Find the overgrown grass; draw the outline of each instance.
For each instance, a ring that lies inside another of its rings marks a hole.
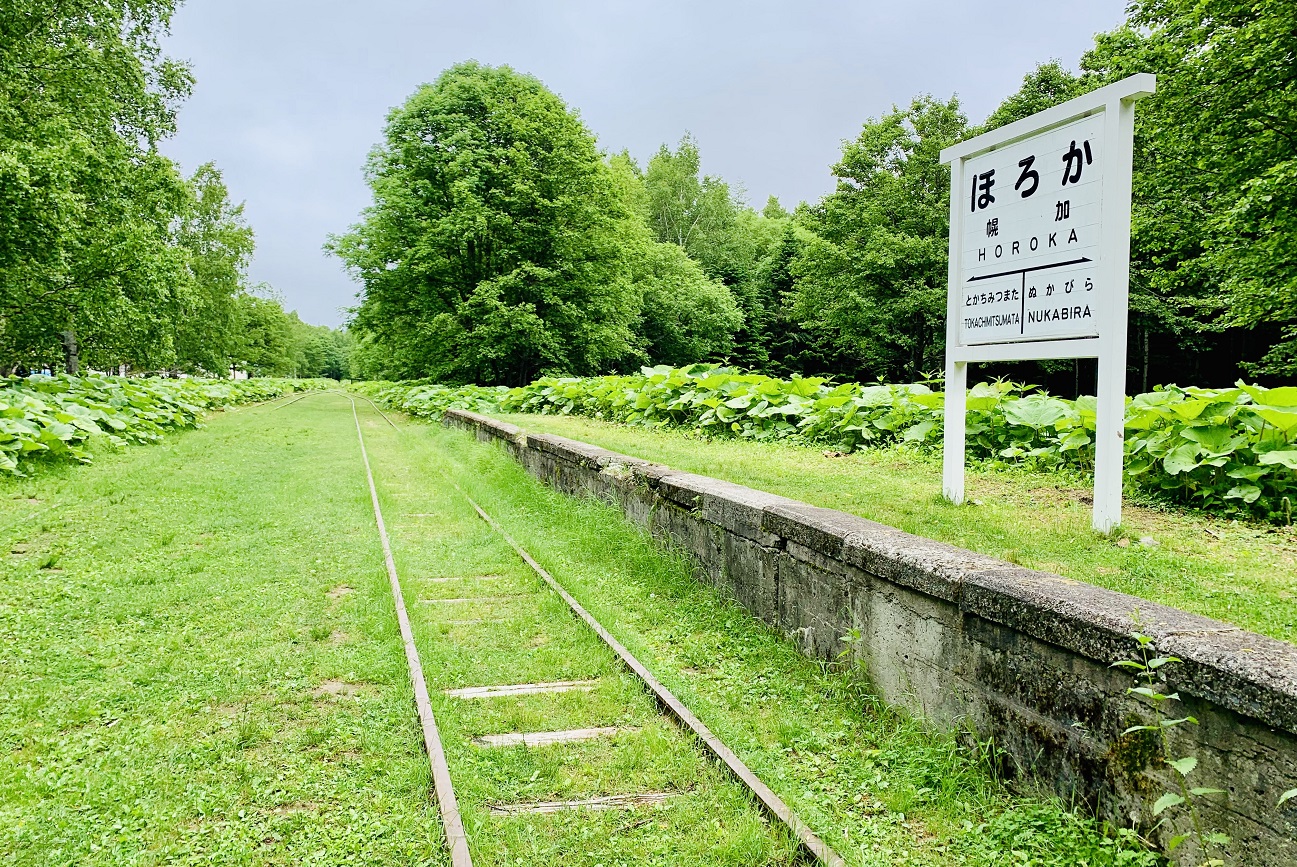
[[[574,866],[657,865],[704,867],[711,865],[786,865],[801,863],[788,833],[767,821],[741,788],[710,762],[692,741],[665,719],[635,679],[619,669],[612,654],[548,591],[495,532],[481,521],[447,479],[466,482],[469,471],[448,459],[446,449],[457,445],[449,434],[430,437],[428,427],[414,424],[398,435],[372,411],[363,422],[405,593],[476,865],[561,864]],[[489,815],[489,806],[665,791],[674,795],[660,806],[635,810],[504,817]],[[471,743],[476,735],[559,730],[612,726],[627,730],[615,736],[583,743],[533,748],[482,748]],[[594,691],[463,701],[442,696],[442,690],[459,687],[590,679],[599,681]],[[497,472],[508,461],[500,455],[487,455]]]
[[[514,415],[501,416],[529,431],[555,433],[684,470],[709,475],[866,518],[1017,563],[1209,616],[1289,642],[1297,641],[1297,530],[1252,524],[1127,502],[1120,535],[1108,539],[1090,530],[1090,493],[1085,479],[1063,472],[1047,475],[1022,471],[971,468],[967,480],[969,504],[955,507],[942,498],[940,459],[902,448],[862,451],[848,455],[802,446],[700,439],[682,432],[648,430],[575,417]]]
[[[263,408],[214,417],[206,429],[80,468],[48,466],[34,479],[0,481],[0,569],[0,742],[0,851],[11,864],[445,864],[445,856],[356,446],[349,404],[338,395],[319,395],[278,410]],[[691,578],[686,560],[665,552],[602,504],[572,501],[540,486],[497,450],[454,431],[405,423],[399,434],[368,410],[362,415],[425,667],[479,865],[774,865],[794,862],[789,839],[679,731],[665,722],[635,682],[473,513],[448,482],[466,486],[854,865],[1142,864],[1155,860],[1048,802],[1011,796],[986,774],[976,751],[883,708],[852,677],[823,668]],[[491,817],[489,804],[655,790],[677,793],[663,807],[547,816]],[[470,738],[482,734],[600,725],[632,729],[608,740],[550,748],[481,749]],[[442,696],[444,687],[579,678],[599,679],[594,692],[465,702]]]
[[[457,432],[416,425],[382,435],[379,421],[372,426],[387,506],[397,516],[397,548],[413,598],[463,593],[459,582],[429,582],[434,577],[496,575],[490,594],[541,586],[445,482],[455,480],[477,499],[839,851],[855,865],[1157,864],[1152,854],[1100,834],[1093,824],[1043,799],[1012,796],[989,776],[978,751],[883,706],[852,676],[803,657],[792,645],[693,579],[687,560],[660,547],[605,504],[571,499],[543,487],[496,449]],[[555,678],[601,677],[605,684],[591,697],[544,702],[546,718],[566,724],[579,720],[642,724],[674,754],[679,738],[651,719],[588,636],[546,613],[565,614],[552,598],[535,610],[506,599],[478,612],[506,618],[462,632],[447,626],[436,604],[417,629],[425,662],[440,686],[517,682],[521,676]],[[607,749],[573,752],[556,761],[535,751],[518,755],[516,763],[467,754],[454,743],[468,732],[500,725],[527,726],[539,720],[531,702],[470,716],[445,700],[438,712],[450,734],[452,768],[473,767],[469,780],[490,766],[491,789],[465,784],[470,803],[499,790],[548,796],[622,789],[630,778],[609,771]],[[691,836],[713,834],[716,806],[699,818],[690,804],[682,815],[637,827],[631,818],[587,830],[584,821],[507,837],[509,846],[527,846],[535,864],[554,851],[550,835],[589,834],[588,840],[571,839],[564,864],[693,864],[692,849],[658,857],[662,841],[678,840],[677,818],[687,819]],[[703,767],[686,759],[677,768],[645,758],[633,766],[653,785],[679,785]],[[485,828],[480,814],[471,820],[480,840]],[[700,863],[731,863],[710,853]],[[598,846],[589,859],[573,854]],[[635,710],[619,717],[622,701]]]
[[[342,397],[318,395],[279,411],[259,407],[212,418],[207,429],[167,439],[154,448],[102,456],[94,467],[48,466],[32,479],[0,479],[0,810],[0,862],[12,865],[441,864],[440,825],[427,797],[428,777],[348,404]]]

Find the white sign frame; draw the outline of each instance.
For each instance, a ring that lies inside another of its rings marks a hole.
[[[1135,99],[1155,93],[1155,76],[1143,72],[941,151],[940,160],[951,165],[951,181],[943,473],[943,494],[954,504],[964,501],[967,365],[972,362],[1098,358],[1096,446],[1092,527],[1105,534],[1120,526],[1124,443],[1125,391],[1129,287],[1130,219]],[[968,161],[1099,113],[1104,115],[1101,194],[1102,216],[1099,245],[1098,284],[1103,293],[1096,315],[1097,337],[968,344],[961,344],[964,288],[961,283],[966,193],[973,178],[965,175]]]

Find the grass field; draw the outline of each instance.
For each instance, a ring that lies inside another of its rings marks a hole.
[[[206,429],[99,459],[90,467],[53,467],[36,480],[0,482],[0,644],[0,853],[0,863],[32,865],[439,863],[440,824],[426,797],[428,775],[410,705],[411,694],[346,399],[313,396],[282,410],[251,408],[214,416]]]
[[[1126,502],[1121,533],[1109,539],[1090,530],[1089,490],[1083,478],[970,468],[967,478],[968,505],[952,506],[941,497],[941,459],[902,450],[863,450],[843,457],[819,448],[734,441],[703,441],[682,432],[639,428],[568,416],[510,415],[502,417],[529,431],[558,434],[687,471],[713,476],[817,505],[836,509],[975,551],[1219,619],[1282,640],[1297,642],[1297,528],[1249,524]]]
[[[0,482],[0,644],[0,863],[20,865],[289,864],[444,864],[445,858],[349,406],[339,395],[317,395],[278,409],[261,407],[214,415],[206,429],[100,459],[90,468],[51,468],[35,479]],[[478,865],[769,865],[793,863],[789,840],[688,739],[662,720],[641,690],[473,512],[449,482],[466,488],[854,865],[1111,864],[1117,848],[1084,821],[1042,800],[1013,796],[987,776],[976,753],[881,706],[848,677],[826,670],[691,578],[689,569],[603,505],[570,500],[540,486],[497,450],[459,432],[398,420],[398,432],[362,404],[361,416],[417,640]],[[490,806],[651,790],[673,794],[663,805],[629,811],[500,817]],[[479,735],[595,726],[626,728],[613,738],[554,747],[486,749],[471,742]],[[473,701],[445,697],[443,688],[586,678],[598,681],[593,691]],[[1120,863],[1153,863],[1145,852]]]

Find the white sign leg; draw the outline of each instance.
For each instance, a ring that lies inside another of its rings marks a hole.
[[[1095,530],[1107,534],[1117,528],[1121,522],[1127,346],[1131,179],[1133,147],[1134,103],[1130,97],[1114,100],[1108,104],[1105,150],[1114,156],[1105,178],[1104,201],[1111,206],[1111,215],[1104,225],[1106,255],[1101,278],[1111,287],[1111,302],[1103,309],[1098,360],[1095,485],[1092,525]]]
[[[946,499],[958,505],[964,501],[964,479],[965,459],[967,362],[948,361],[946,366],[943,459],[943,492]]]
[[[1105,534],[1112,532],[1121,522],[1123,465],[1124,459],[1125,355],[1110,352],[1099,357],[1095,466],[1092,529]]]

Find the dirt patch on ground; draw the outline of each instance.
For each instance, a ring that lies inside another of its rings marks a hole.
[[[326,595],[330,600],[335,600],[351,594],[355,592],[354,588],[344,584],[327,591]]]
[[[358,763],[364,760],[364,754],[359,750],[353,748],[349,748],[322,754],[321,761],[326,764],[339,764]]]
[[[357,684],[335,679],[330,679],[325,681],[318,687],[312,691],[312,696],[317,699],[329,698],[352,697],[358,696],[366,692],[366,687],[362,684]]]
[[[335,645],[340,645],[349,642],[349,634],[339,630],[335,630],[329,635],[328,639],[329,643]]]

